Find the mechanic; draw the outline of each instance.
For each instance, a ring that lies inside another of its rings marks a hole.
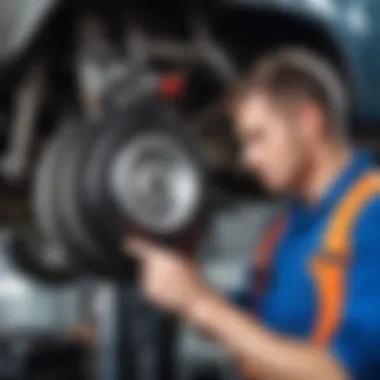
[[[260,63],[239,86],[233,96],[232,110],[244,164],[272,194],[286,196],[286,208],[270,224],[254,260],[253,283],[242,302],[235,302],[219,294],[202,279],[193,263],[171,249],[135,236],[126,238],[125,249],[141,262],[141,285],[146,296],[161,307],[176,314],[210,336],[227,349],[238,363],[247,379],[270,380],[303,380],[380,379],[380,227],[380,176],[369,153],[352,147],[345,137],[349,106],[338,76],[319,56],[297,50],[276,52]]]

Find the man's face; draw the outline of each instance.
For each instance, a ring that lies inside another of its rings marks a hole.
[[[265,95],[257,93],[250,96],[241,103],[236,111],[236,129],[241,145],[241,158],[246,169],[256,175],[259,180],[270,192],[281,193],[292,189],[301,173],[307,160],[308,141],[311,136],[306,136],[300,127],[299,120],[294,112],[277,107]]]

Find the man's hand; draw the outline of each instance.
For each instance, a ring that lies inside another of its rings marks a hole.
[[[182,254],[140,238],[131,238],[126,241],[125,248],[127,253],[136,258],[141,263],[141,284],[143,292],[148,299],[159,306],[184,317],[191,313],[191,311],[209,292],[207,287],[200,277],[195,265]]]
[[[326,352],[305,343],[293,341],[278,336],[269,331],[251,316],[243,313],[214,292],[210,290],[200,278],[193,264],[187,260],[179,253],[156,245],[150,242],[136,238],[128,240],[125,249],[141,262],[142,287],[146,296],[157,305],[177,314],[187,320],[200,330],[207,333],[229,350],[232,355],[247,369],[249,374],[260,380],[318,380],[322,379],[337,380],[347,380],[342,368]]]

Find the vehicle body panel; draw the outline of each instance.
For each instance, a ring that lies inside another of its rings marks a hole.
[[[378,103],[380,98],[380,49],[378,48],[380,33],[380,1],[376,0],[221,0],[222,4],[255,9],[263,9],[285,14],[298,20],[303,20],[310,25],[314,25],[325,32],[338,50],[349,77],[349,85],[354,96],[355,114],[360,124],[370,125],[380,121],[380,107]],[[43,23],[48,17],[50,12],[57,4],[59,0],[2,0],[0,4],[0,14],[4,15],[0,23],[0,64],[10,62],[28,46],[40,29]]]
[[[285,12],[297,18],[303,18],[308,22],[313,23],[323,28],[329,36],[340,53],[350,78],[354,96],[355,114],[361,124],[370,125],[380,121],[380,50],[379,46],[380,28],[380,2],[376,0],[224,0],[224,2],[243,7],[267,9],[279,12]]]
[[[24,48],[27,48],[28,44],[34,37],[39,30],[44,21],[48,16],[50,11],[56,6],[58,0],[2,0],[0,3],[0,13],[2,17],[0,20],[0,64],[2,65],[12,61]]]

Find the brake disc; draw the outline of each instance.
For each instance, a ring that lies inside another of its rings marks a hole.
[[[194,229],[198,229],[205,219],[207,207],[207,175],[204,162],[189,137],[179,132],[181,121],[171,109],[156,101],[141,104],[143,113],[129,109],[112,115],[112,127],[104,128],[103,132],[94,135],[81,150],[82,157],[78,169],[79,177],[77,182],[82,214],[86,224],[111,252],[119,252],[120,242],[126,234],[137,231],[147,234],[157,239],[178,244],[187,239]]]
[[[200,174],[188,158],[185,151],[171,135],[160,131],[147,131],[134,137],[132,141],[121,147],[111,164],[109,179],[112,194],[122,210],[130,215],[134,222],[157,234],[172,233],[185,224],[192,218],[202,189]]]

